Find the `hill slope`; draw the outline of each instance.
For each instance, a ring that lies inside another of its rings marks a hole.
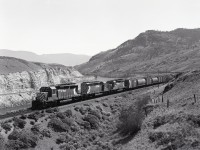
[[[146,149],[151,150],[158,150],[162,149],[169,150],[167,149],[180,150],[195,150],[200,149],[200,108],[199,110],[200,104],[199,97],[200,89],[199,91],[200,83],[200,70],[196,70],[181,74],[177,79],[172,82],[173,87],[166,92],[165,91],[163,96],[164,98],[162,103],[161,98],[162,91],[157,90],[154,95],[152,92],[152,97],[155,95],[159,96],[157,99],[157,103],[148,106],[154,106],[152,110],[147,116],[144,120],[142,124],[141,131],[135,136],[133,138],[130,142],[123,146],[123,150],[131,150],[135,149],[140,150]],[[169,101],[169,106],[167,109],[167,98]],[[194,99],[194,93],[196,96],[196,102]]]
[[[90,59],[90,56],[84,55],[77,55],[68,53],[54,54],[48,54],[38,55],[34,53],[25,51],[14,51],[2,49],[1,51],[0,49],[0,56],[5,56],[14,57],[22,59],[29,61],[39,62],[48,63],[55,63],[62,64],[66,66],[72,66],[80,64],[86,62]]]
[[[76,68],[83,74],[96,74],[102,76],[109,76],[113,77],[120,76],[129,76],[134,74],[134,72],[141,72],[145,71],[148,72],[162,71],[180,71],[184,70],[193,69],[200,67],[199,60],[200,62],[200,52],[199,54],[200,46],[200,29],[178,29],[171,31],[167,32],[155,31],[151,30],[140,34],[134,39],[126,41],[115,49],[107,50],[109,51],[102,52],[94,56],[86,63],[76,66]]]

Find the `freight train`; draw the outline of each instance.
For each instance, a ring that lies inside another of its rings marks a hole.
[[[60,84],[52,86],[42,87],[40,88],[40,92],[36,94],[35,98],[32,102],[32,109],[40,109],[49,107],[58,106],[59,105],[61,101],[65,101],[67,100],[71,102],[82,101],[80,100],[85,100],[99,96],[107,95],[121,91],[123,91],[135,89],[141,87],[164,83],[168,81],[170,76],[166,75],[162,75],[164,76],[149,77],[145,77],[136,79],[137,78],[123,79],[118,79],[110,80],[106,82],[96,81],[86,82],[82,82],[80,88],[80,92],[78,89],[78,85],[75,83]]]

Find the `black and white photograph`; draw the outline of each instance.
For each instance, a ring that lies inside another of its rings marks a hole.
[[[200,150],[200,14],[200,0],[194,0],[0,0],[0,150]]]

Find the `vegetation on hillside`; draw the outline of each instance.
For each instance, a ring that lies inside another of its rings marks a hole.
[[[98,54],[92,57],[89,62],[83,64],[75,67],[82,73],[85,74],[93,74],[103,76],[111,77],[115,77],[134,76],[136,72],[155,72],[178,71],[182,71],[199,68],[200,66],[198,62],[200,61],[199,57],[200,43],[200,29],[177,29],[169,32],[155,31],[151,30],[140,34],[134,39],[129,40],[123,43],[115,49],[109,50]]]

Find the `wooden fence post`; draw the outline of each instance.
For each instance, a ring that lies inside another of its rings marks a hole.
[[[146,108],[147,110],[146,106],[144,109],[146,117],[147,117],[147,112]]]
[[[196,103],[196,95],[194,93],[194,103]]]
[[[167,109],[169,106],[169,99],[167,99]]]

